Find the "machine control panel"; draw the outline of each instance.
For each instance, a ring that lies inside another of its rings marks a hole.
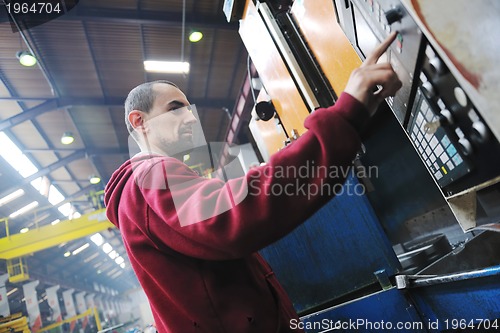
[[[412,90],[414,75],[422,39],[422,35],[415,22],[400,3],[396,0],[364,0],[352,1],[336,0],[336,9],[340,19],[340,24],[354,48],[362,59],[366,58],[380,41],[384,39],[393,31],[398,31],[395,43],[391,47],[382,61],[389,61],[403,83],[402,87],[393,98],[386,99],[400,123],[407,121],[406,110],[414,93]]]
[[[411,139],[436,181],[446,194],[453,194],[497,176],[500,172],[499,165],[500,145],[465,92],[432,46],[426,42],[420,65],[418,69],[417,91],[407,127],[406,127]],[[426,142],[430,143],[428,151],[420,149]],[[418,134],[422,132],[422,141]],[[459,184],[454,182],[460,180]]]
[[[446,197],[500,176],[500,145],[483,119],[479,110],[475,107],[446,64],[427,39],[410,14],[399,0],[335,0],[338,19],[341,26],[354,48],[363,59],[372,51],[374,47],[392,31],[398,31],[397,39],[387,52],[388,59],[404,85],[395,96],[386,100],[401,125],[404,129],[428,170]]]

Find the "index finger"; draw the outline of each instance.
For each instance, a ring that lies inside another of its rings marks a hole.
[[[398,32],[394,31],[380,44],[374,49],[372,53],[368,56],[363,64],[369,65],[374,64],[376,64],[378,60],[387,50],[393,41],[395,40],[397,33]]]

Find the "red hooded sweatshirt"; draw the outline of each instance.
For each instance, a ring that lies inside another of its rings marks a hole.
[[[301,168],[349,168],[360,146],[358,130],[368,117],[368,113],[362,104],[344,92],[333,107],[317,110],[304,120],[307,131],[297,140],[271,157],[267,165],[250,170],[246,176],[226,182],[200,177],[184,164],[174,158],[153,154],[139,155],[124,163],[113,175],[105,189],[105,201],[108,219],[119,228],[133,268],[149,300],[159,333],[187,333],[191,332],[222,333],[249,333],[302,332],[291,328],[291,319],[298,319],[291,302],[277,281],[270,267],[256,252],[289,233],[333,197],[313,190],[316,186],[330,186],[341,183],[345,180],[327,173],[309,170],[309,174],[298,176],[291,171]]]

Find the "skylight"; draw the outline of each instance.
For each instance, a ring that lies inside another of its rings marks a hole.
[[[22,152],[12,141],[4,132],[0,132],[0,155],[17,171],[25,178],[37,172],[38,170],[35,166]]]
[[[6,161],[22,176],[26,178],[38,172],[38,169],[32,162],[4,132],[0,132],[0,156]],[[39,177],[29,183],[40,193],[46,196],[48,200],[52,205],[56,205],[64,201],[66,199],[55,186],[50,185],[47,194],[47,185],[44,184],[44,177]],[[76,218],[82,216],[77,212],[75,212],[73,207],[68,203],[58,208],[59,210],[64,216]],[[25,193],[22,189],[20,189],[0,199],[0,206],[21,196]],[[16,216],[21,215],[15,212],[10,215]]]

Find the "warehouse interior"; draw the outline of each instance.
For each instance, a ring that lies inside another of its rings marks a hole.
[[[183,161],[201,174],[237,160],[237,175],[244,174],[305,134],[304,119],[317,109],[335,104],[351,73],[392,30],[399,33],[386,57],[404,84],[399,93],[384,102],[361,135],[364,150],[354,162],[355,174],[347,176],[347,183],[364,190],[360,195],[338,195],[289,235],[260,251],[271,265],[303,322],[294,328],[312,332],[325,332],[327,322],[365,321],[358,331],[373,332],[366,323],[416,323],[397,332],[456,332],[482,324],[494,329],[500,325],[500,174],[499,45],[495,34],[500,7],[494,0],[485,0],[473,6],[464,0],[436,2],[429,0],[112,0],[48,1],[54,13],[23,12],[20,2],[7,0],[0,4],[0,306],[0,332],[112,332],[145,332],[154,322],[146,298],[130,264],[120,233],[106,218],[102,192],[115,170],[135,153],[124,120],[124,100],[131,89],[144,81],[167,80],[174,82],[195,106],[205,141],[221,143],[210,166],[194,153]],[[163,60],[189,64],[175,73],[159,73],[145,68],[145,62]],[[28,66],[19,63],[25,52],[34,56],[36,62]],[[203,34],[199,41],[190,41],[193,31]]]

